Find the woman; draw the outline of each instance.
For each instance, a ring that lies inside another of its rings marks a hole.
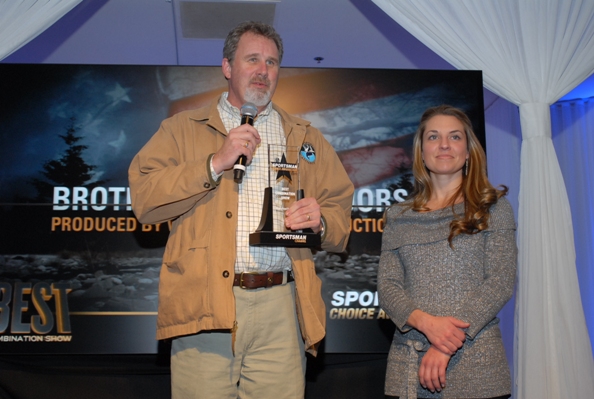
[[[511,379],[496,315],[513,294],[516,266],[515,222],[511,206],[504,196],[508,188],[495,189],[487,180],[485,154],[473,131],[469,118],[459,109],[443,105],[425,110],[415,135],[413,144],[415,189],[410,199],[387,210],[378,277],[378,289],[381,306],[397,326],[388,358],[385,387],[386,396],[400,398],[508,398],[511,392]]]

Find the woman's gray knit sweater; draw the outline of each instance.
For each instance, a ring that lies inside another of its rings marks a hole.
[[[517,249],[515,239],[515,223],[513,211],[508,200],[502,197],[491,209],[488,229],[476,234],[460,234],[453,239],[453,250],[448,244],[449,226],[453,218],[452,207],[430,212],[416,212],[396,204],[387,211],[378,276],[379,303],[397,326],[389,354],[384,393],[402,398],[487,398],[511,394],[511,378],[498,324],[497,314],[512,296],[516,272]],[[425,335],[405,324],[415,308],[436,316],[451,316],[470,323],[463,347],[450,359],[446,375],[446,389],[433,393],[419,385],[418,372],[421,360],[430,345]],[[465,208],[462,203],[454,206],[454,212],[462,216]]]

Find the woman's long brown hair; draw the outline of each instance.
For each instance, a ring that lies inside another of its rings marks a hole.
[[[468,162],[461,185],[449,199],[447,204],[454,207],[456,200],[461,197],[464,199],[465,208],[464,215],[457,215],[450,224],[450,233],[448,240],[451,247],[453,238],[461,233],[468,234],[474,234],[486,229],[489,221],[489,209],[501,197],[507,193],[508,188],[500,185],[500,189],[494,188],[489,181],[487,175],[485,153],[472,128],[472,123],[466,114],[460,109],[447,105],[440,105],[426,110],[422,116],[414,138],[413,147],[414,160],[413,165],[414,184],[413,199],[411,206],[413,210],[422,212],[431,210],[425,206],[431,197],[433,189],[429,172],[422,159],[422,141],[427,123],[432,117],[439,115],[453,116],[463,124],[466,135],[469,155]]]

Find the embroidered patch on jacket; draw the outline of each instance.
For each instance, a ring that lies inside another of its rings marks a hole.
[[[308,162],[313,163],[316,159],[316,155],[315,150],[311,143],[310,143],[305,142],[302,146],[300,152],[302,158]]]

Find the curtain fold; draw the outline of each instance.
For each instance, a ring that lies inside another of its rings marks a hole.
[[[62,17],[83,0],[0,0],[0,61],[26,44]]]
[[[516,295],[516,309],[514,363],[514,398],[530,399],[591,397],[594,390],[594,362],[582,307],[576,270],[575,249],[570,206],[559,163],[552,143],[550,105],[594,72],[594,2],[571,0],[372,0],[383,10],[418,39],[458,69],[482,70],[486,88],[520,107],[522,138],[520,185],[518,219],[518,291]]]
[[[571,207],[576,247],[576,263],[581,295],[583,300],[584,311],[589,331],[594,333],[594,267],[594,247],[593,243],[594,231],[594,169],[594,105],[594,98],[558,102],[551,107],[551,114],[553,143],[557,152],[561,169],[563,174]]]

